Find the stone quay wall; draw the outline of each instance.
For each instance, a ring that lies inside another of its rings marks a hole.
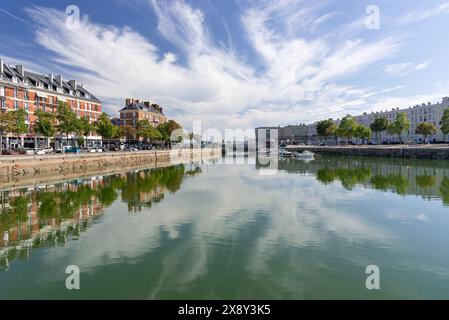
[[[380,157],[414,159],[449,160],[449,145],[424,145],[420,146],[396,145],[393,146],[289,146],[285,147],[290,151],[296,151],[300,152],[307,150],[320,154],[324,154],[346,156],[359,156]]]
[[[221,149],[214,149],[210,148],[202,149],[187,149],[177,150],[162,150],[130,152],[116,152],[94,153],[43,155],[3,156],[0,157],[0,190],[17,187],[23,185],[39,184],[53,181],[57,181],[90,176],[98,174],[110,174],[121,171],[145,168],[153,168],[200,161],[221,157]]]

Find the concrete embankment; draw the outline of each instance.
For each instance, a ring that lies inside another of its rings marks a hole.
[[[144,168],[153,168],[173,165],[183,163],[197,162],[203,160],[217,158],[221,156],[221,149],[208,149],[161,150],[155,151],[123,152],[89,153],[74,155],[63,154],[51,155],[19,156],[4,156],[0,157],[0,190],[26,185],[48,183],[56,181],[78,178],[100,174],[109,174],[120,171]]]
[[[378,146],[287,146],[286,149],[293,151],[300,151],[308,150],[320,154],[324,154],[346,156],[358,156],[381,157],[413,159],[449,160],[449,145],[403,145],[385,146],[382,145]]]

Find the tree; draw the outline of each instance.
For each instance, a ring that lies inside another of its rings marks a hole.
[[[161,124],[157,127],[158,131],[161,133],[163,141],[170,142],[172,133],[176,130],[182,128],[180,124],[173,120],[169,120],[168,122]],[[180,140],[179,138],[177,142],[181,141]]]
[[[316,128],[316,131],[318,136],[325,137],[334,136],[336,133],[338,128],[336,124],[333,121],[329,120],[318,121]]]
[[[449,134],[449,107],[447,108],[445,108],[443,115],[439,124],[441,125],[441,129],[442,133],[446,135]]]
[[[437,133],[437,129],[435,125],[431,123],[425,122],[421,122],[417,127],[415,132],[417,133],[415,134],[419,134],[424,136],[425,143],[429,142],[428,141],[428,137],[429,135],[433,135]]]
[[[0,113],[0,155],[2,154],[3,148],[3,138],[5,134],[16,131],[17,125],[17,117],[15,113],[11,111],[1,110]]]
[[[363,142],[364,143],[371,138],[372,134],[371,129],[363,125],[359,125],[356,129],[354,133],[354,136],[361,139]]]
[[[381,134],[382,132],[387,130],[388,128],[389,123],[387,118],[383,117],[378,117],[380,118],[376,118],[374,122],[370,125],[370,129],[374,132],[376,133],[377,138],[377,142],[380,143],[381,138]]]
[[[190,147],[192,150],[194,145],[193,141],[196,141],[197,144],[200,144],[201,140],[201,136],[197,134],[195,134],[192,132],[191,132],[187,134],[187,138],[189,139],[190,143]]]
[[[109,115],[105,113],[101,113],[103,114],[101,115],[96,123],[95,128],[96,132],[102,136],[102,138],[107,139],[108,143],[108,151],[110,147],[110,139],[116,138],[118,134],[119,127],[113,124]]]
[[[358,126],[358,124],[355,120],[351,115],[347,115],[347,116],[343,118],[337,130],[337,135],[341,137],[346,137],[348,141],[348,143],[351,142],[353,136]]]
[[[54,124],[55,116],[54,114],[42,111],[43,110],[37,110],[35,113],[37,120],[34,126],[34,132],[41,135],[45,137],[47,141],[47,148],[49,145],[49,138],[54,136],[56,132],[56,128]]]
[[[124,125],[126,126],[121,127],[123,131],[124,135],[126,138],[126,139],[130,138],[135,139],[135,137],[137,133],[137,131],[133,126],[129,125]]]
[[[60,133],[66,135],[66,145],[68,145],[68,139],[70,134],[76,131],[78,123],[76,115],[68,104],[60,101],[58,106],[57,115],[58,124],[57,128]]]
[[[387,130],[389,134],[398,135],[399,141],[401,144],[402,142],[402,133],[405,131],[409,129],[410,125],[409,121],[405,112],[400,112],[397,116],[395,121],[389,125],[388,129]]]
[[[75,130],[77,134],[78,138],[77,137],[78,146],[84,145],[85,141],[86,141],[84,137],[88,137],[95,128],[94,127],[90,122],[89,118],[84,116],[76,120],[76,126]]]
[[[160,140],[163,138],[163,137],[159,130],[152,125],[147,119],[145,119],[138,122],[137,133],[139,137],[141,137],[145,139],[148,144],[149,141]]]
[[[28,132],[28,126],[26,123],[26,118],[27,112],[23,109],[20,109],[13,111],[15,119],[17,124],[14,129],[13,132],[14,133],[21,137],[21,148],[23,148],[23,134],[29,133]]]

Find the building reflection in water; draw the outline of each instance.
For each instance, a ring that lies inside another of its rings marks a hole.
[[[334,183],[340,183],[345,188],[350,190],[358,186],[375,189],[380,191],[393,192],[402,195],[413,195],[420,196],[427,199],[441,199],[445,205],[449,205],[449,168],[444,161],[426,160],[411,160],[376,158],[353,158],[331,157],[323,157],[307,163],[296,159],[281,159],[278,163],[278,169],[289,173],[308,174],[313,174],[320,183],[327,185]],[[256,168],[263,168],[267,167],[256,163]]]
[[[135,171],[107,176],[99,176],[51,185],[17,189],[0,192],[0,270],[7,270],[12,260],[17,259],[27,259],[32,248],[63,245],[69,240],[76,240],[88,227],[94,223],[94,219],[102,214],[104,209],[117,201],[127,202],[129,214],[141,211],[145,208],[151,208],[152,204],[162,201],[166,192],[174,193],[179,190],[185,177],[201,173],[200,166],[193,164],[187,167],[182,165],[156,169]]]

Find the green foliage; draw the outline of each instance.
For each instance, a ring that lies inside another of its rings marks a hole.
[[[341,137],[346,137],[350,143],[352,137],[353,137],[358,126],[358,124],[355,120],[351,115],[347,115],[347,116],[343,118],[337,130],[337,135]]]
[[[117,138],[120,134],[119,127],[113,124],[109,115],[105,113],[102,113],[102,114],[99,118],[95,126],[95,131],[103,137],[103,138],[108,139],[112,139]]]
[[[433,135],[437,133],[437,129],[435,125],[431,123],[423,122],[418,125],[416,129],[416,134],[419,134],[424,136],[426,143],[429,135]]]
[[[14,131],[13,132],[19,135],[28,133],[28,127],[26,123],[25,124],[27,112],[23,109],[20,109],[18,110],[13,111],[15,119],[17,124]]]
[[[399,141],[402,142],[402,141],[401,137],[403,132],[404,132],[410,128],[410,124],[406,113],[402,112],[397,115],[397,116],[395,121],[389,125],[388,130],[387,128],[388,133],[394,135],[398,135]]]
[[[0,113],[0,134],[3,134],[2,135],[6,133],[15,132],[17,129],[17,115],[14,111],[9,111],[1,110]]]
[[[441,196],[445,205],[449,205],[449,177],[444,177],[442,181],[442,183],[439,190],[440,190]]]
[[[47,138],[54,136],[56,132],[56,128],[54,123],[55,119],[55,118],[54,114],[42,111],[43,110],[38,110],[35,114],[37,118],[37,120],[34,126],[34,131],[39,134]]]
[[[174,131],[182,128],[177,122],[173,120],[169,120],[169,121],[163,124],[160,124],[157,128],[161,135],[161,140],[169,142],[171,140],[171,136]],[[178,137],[178,140],[175,142],[179,142],[180,141]]]
[[[354,136],[363,140],[364,141],[365,141],[371,138],[372,133],[370,128],[367,127],[362,125],[358,125],[354,133]]]
[[[57,113],[58,126],[57,127],[59,132],[62,134],[66,135],[67,139],[70,134],[76,132],[78,124],[78,123],[76,115],[68,104],[64,102],[59,102]]]
[[[337,131],[337,126],[333,121],[329,120],[318,121],[316,128],[316,131],[318,136],[326,137],[335,135]]]
[[[442,118],[439,124],[441,125],[441,130],[445,135],[449,134],[449,107],[447,108],[445,108]]]
[[[423,188],[427,188],[432,187],[434,186],[436,182],[436,178],[435,176],[425,175],[419,175],[421,176],[416,176],[416,182],[419,187]]]
[[[137,132],[138,136],[150,141],[162,140],[163,136],[158,129],[153,126],[147,119],[145,119],[138,122]]]
[[[378,142],[380,142],[380,136],[382,132],[387,130],[389,125],[388,119],[384,117],[378,117],[380,118],[376,118],[374,122],[370,125],[370,129],[374,132],[376,133]]]

